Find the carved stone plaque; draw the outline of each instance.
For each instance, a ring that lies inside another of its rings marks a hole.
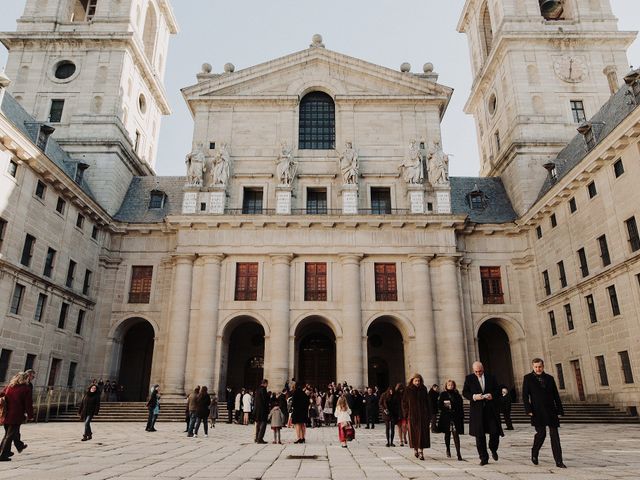
[[[183,197],[182,212],[184,214],[195,214],[196,212],[198,200],[198,192],[185,192]]]
[[[291,200],[292,194],[290,190],[283,190],[285,189],[276,191],[276,214],[281,215],[291,215]]]
[[[353,186],[357,188],[351,188],[351,186],[344,186],[342,192],[342,213],[349,215],[358,213],[358,201],[357,186]]]
[[[224,214],[225,206],[225,191],[215,191],[210,193],[209,202],[209,208],[208,213],[215,214],[219,215]]]
[[[451,202],[450,193],[447,189],[447,191],[436,191],[436,213],[441,214],[451,214]]]
[[[416,190],[414,191],[409,191],[409,195],[410,211],[411,214],[424,214],[424,191],[420,190]]]

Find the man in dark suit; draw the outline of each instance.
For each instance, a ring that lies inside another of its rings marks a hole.
[[[486,374],[481,362],[475,361],[473,365],[473,373],[464,378],[463,397],[470,401],[470,413],[469,434],[476,438],[476,445],[480,460],[480,465],[488,464],[489,455],[487,449],[486,434],[489,434],[489,445],[494,461],[498,460],[499,437],[504,435],[501,427],[498,402],[500,389],[494,375]]]
[[[254,410],[256,426],[255,443],[265,444],[264,435],[265,435],[269,411],[269,395],[267,391],[268,381],[263,379],[255,394],[254,403]]]
[[[546,427],[549,427],[552,451],[557,467],[566,468],[563,462],[561,445],[558,431],[559,425],[559,416],[564,414],[562,405],[554,377],[544,372],[544,360],[535,357],[532,362],[533,371],[523,377],[523,400],[525,411],[531,418],[531,423],[535,428],[536,432],[531,453],[532,464],[538,465],[538,455],[546,437]]]

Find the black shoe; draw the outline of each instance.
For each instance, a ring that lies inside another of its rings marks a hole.
[[[393,443],[390,443],[389,445],[390,447],[394,447],[397,446]]]
[[[370,429],[370,427],[368,425],[364,428],[366,429]]]
[[[19,453],[23,453],[21,452],[29,446],[26,444],[22,444],[22,446],[21,447],[17,447],[18,454]]]
[[[565,464],[561,461],[562,462],[557,462],[556,465],[558,468],[567,468]]]
[[[386,447],[390,447],[390,443],[387,442],[386,445]]]
[[[534,465],[538,465],[539,464],[538,459],[538,457],[533,455],[531,456],[531,460]]]
[[[11,458],[7,456],[8,457],[0,457],[0,461],[4,462],[5,461],[11,461]]]
[[[14,452],[9,452],[7,456],[10,457],[12,457],[14,454]]]
[[[507,427],[506,430],[514,430],[514,427]]]
[[[494,461],[498,461],[499,457],[498,456],[497,450],[493,451],[492,449],[491,455],[492,453],[492,457]]]
[[[463,459],[460,453],[458,453],[457,456],[457,460],[459,461],[463,461]]]
[[[267,442],[263,440],[259,440],[255,443],[262,444],[267,444]]]
[[[451,455],[450,448],[447,448],[446,450],[446,454],[447,458],[451,458]]]
[[[488,459],[483,459],[480,461],[480,465],[483,466],[489,464]]]

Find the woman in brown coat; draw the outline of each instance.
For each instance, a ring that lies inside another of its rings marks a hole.
[[[422,377],[420,374],[414,374],[408,384],[403,397],[403,403],[407,418],[409,434],[409,446],[415,450],[415,457],[424,460],[423,449],[430,447],[430,435],[429,431],[430,419],[429,396]]]

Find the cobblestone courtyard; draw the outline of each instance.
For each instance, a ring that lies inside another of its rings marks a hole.
[[[568,470],[555,469],[548,441],[541,453],[539,467],[530,464],[529,455],[533,429],[520,424],[501,441],[499,461],[480,468],[472,437],[465,435],[462,446],[464,462],[445,458],[442,435],[432,436],[432,448],[425,451],[425,462],[417,461],[408,447],[385,448],[384,429],[381,424],[374,430],[357,429],[356,440],[346,449],[340,448],[335,428],[309,429],[305,446],[292,444],[293,431],[283,430],[284,445],[257,445],[252,442],[253,427],[219,424],[208,437],[188,438],[182,433],[183,425],[175,423],[159,423],[157,433],[145,433],[143,424],[95,423],[93,441],[81,442],[82,423],[29,424],[23,427],[23,439],[30,446],[21,454],[15,454],[12,462],[0,464],[0,479],[138,479],[161,478],[167,480],[189,478],[278,479],[308,478],[321,479],[350,479],[371,478],[388,480],[410,478],[484,479],[488,480],[511,479],[640,479],[640,426],[608,425],[584,426],[567,424],[560,429]],[[317,459],[288,458],[292,456],[313,456]]]

